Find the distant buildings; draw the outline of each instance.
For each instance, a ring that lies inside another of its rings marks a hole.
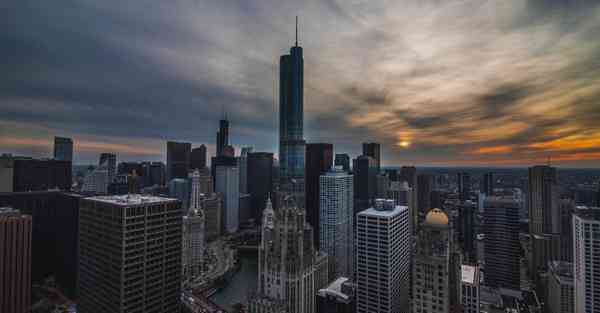
[[[319,205],[320,201],[319,190],[319,181],[322,174],[330,170],[333,164],[333,145],[326,143],[308,143],[306,147],[305,165],[306,169],[305,173],[306,193],[306,207],[307,221],[313,228],[315,248],[320,249],[319,234],[320,230]]]
[[[575,297],[575,307],[574,312],[578,313],[583,312],[595,312],[600,310],[600,274],[596,267],[600,262],[600,210],[596,209],[578,211],[573,217],[573,226],[574,266],[573,270]]]
[[[240,194],[245,194],[249,193],[248,190],[248,154],[253,152],[253,147],[243,147],[241,150],[240,156],[238,159],[238,164],[240,172],[240,177],[239,181],[240,187]],[[263,203],[267,200],[265,199]],[[262,212],[262,210],[259,211]]]
[[[222,225],[223,230],[229,233],[236,233],[239,227],[239,200],[240,196],[239,189],[239,168],[236,166],[217,166],[216,171],[216,177],[215,192],[220,193],[223,198]]]
[[[191,189],[190,183],[188,179],[177,178],[171,180],[168,185],[169,197],[177,199],[182,202],[182,207],[189,207],[190,191],[190,187]]]
[[[31,216],[22,214],[17,210],[7,207],[0,207],[0,311],[4,313],[21,313],[30,312],[31,296],[31,265],[32,257],[31,253],[32,233],[32,220]]]
[[[204,257],[205,243],[205,216],[202,207],[202,201],[203,195],[200,190],[200,174],[197,169],[190,175],[191,183],[191,187],[190,206],[183,218],[183,238],[182,243],[183,247],[182,252],[183,273],[184,279],[186,279],[198,276],[202,271]]]
[[[216,193],[209,193],[211,194],[206,194],[202,200],[202,207],[204,211],[205,217],[205,236],[207,241],[211,241],[217,239],[222,233],[222,221],[223,201],[221,195]]]
[[[417,175],[417,199],[418,209],[419,215],[424,216],[431,208],[431,193],[433,189],[433,179],[431,175],[426,173]]]
[[[480,193],[482,193],[486,195],[487,196],[493,196],[494,194],[494,181],[493,174],[492,172],[488,172],[483,175],[480,189]]]
[[[182,178],[184,179],[188,177],[188,173],[190,166],[191,144],[189,143],[168,141],[167,144],[167,180],[170,181],[176,178]]]
[[[142,175],[142,182],[144,187],[161,186],[165,186],[166,173],[165,164],[162,162],[141,162],[141,173],[138,172],[137,175]]]
[[[468,173],[461,172],[457,174],[457,183],[459,199],[462,201],[465,201],[470,199],[471,186],[471,181],[470,174]]]
[[[557,261],[550,261],[548,268],[548,276],[546,300],[546,308],[549,313],[573,313],[575,308],[575,303],[573,273],[573,263]]]
[[[342,166],[343,170],[347,172],[350,172],[350,158],[348,154],[335,154],[335,158],[334,165],[337,166]]]
[[[0,192],[17,192],[34,191],[61,190],[66,191],[71,190],[72,179],[71,181],[72,169],[71,162],[47,159],[36,159],[25,157],[14,157],[10,155],[2,155],[0,158]]]
[[[117,165],[117,163],[116,154],[110,153],[103,153],[100,155],[99,164],[98,162],[99,167],[103,167],[106,168],[108,175],[108,183],[112,183],[116,175]]]
[[[363,143],[362,145],[363,155],[364,155],[372,157],[375,161],[375,165],[377,170],[377,175],[381,169],[381,157],[380,144],[378,143],[373,142],[371,143]]]
[[[217,157],[222,156],[223,156],[225,152],[225,148],[229,145],[229,122],[226,118],[219,120],[219,129],[216,136],[217,140],[216,147],[216,153]]]
[[[177,200],[164,198],[135,195],[115,196],[92,197],[81,200],[79,244],[80,248],[79,269],[79,289],[78,312],[84,313],[107,312],[178,312],[180,304],[181,274],[181,264],[182,212],[181,205]]]
[[[353,193],[353,176],[343,170],[340,166],[320,176],[318,187],[320,190],[319,220],[320,224],[319,229],[319,233],[320,249],[328,255],[329,270],[328,277],[335,278],[342,276],[347,277],[354,277],[353,264],[354,255],[353,242],[353,238],[354,234],[353,229],[353,215],[354,210],[353,205],[354,200]]]
[[[484,218],[483,230],[485,235],[484,242],[485,278],[486,285],[497,288],[499,287],[520,290],[520,252],[519,229],[519,217],[520,203],[510,198],[489,197],[485,199],[483,219]]]
[[[81,191],[86,194],[99,195],[105,195],[108,193],[109,177],[109,172],[105,165],[94,168],[90,173],[85,176],[83,184]]]
[[[206,146],[203,144],[191,150],[190,159],[190,169],[201,169],[206,167],[207,165],[207,150]]]
[[[254,219],[257,223],[260,222],[261,216],[270,193],[273,193],[273,161],[274,163],[273,153],[261,152],[253,152],[248,154],[247,159],[247,178],[249,183],[247,187],[247,191],[250,195],[250,206],[251,208],[250,217]]]
[[[73,142],[71,138],[61,137],[54,137],[54,160],[61,161],[65,161],[72,162],[73,158]]]
[[[362,155],[353,160],[354,190],[354,196],[356,200],[355,209],[355,214],[368,208],[371,202],[376,197],[376,179],[377,171],[376,160],[369,156]]]

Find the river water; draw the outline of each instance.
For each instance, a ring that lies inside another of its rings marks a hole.
[[[256,290],[258,271],[258,258],[256,252],[239,252],[238,256],[240,264],[240,268],[229,281],[227,285],[212,296],[211,300],[227,310],[232,310],[232,306],[237,303],[247,303],[249,293]]]

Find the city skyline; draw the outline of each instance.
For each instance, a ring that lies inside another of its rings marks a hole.
[[[490,1],[483,3],[471,1],[380,3],[337,2],[224,4],[186,2],[145,5],[133,0],[118,4],[109,1],[60,7],[44,3],[36,7],[20,4],[8,10],[0,34],[11,46],[4,55],[6,88],[0,90],[0,134],[1,152],[44,157],[52,156],[52,136],[73,137],[75,164],[94,164],[102,151],[116,153],[119,160],[166,160],[165,141],[174,140],[206,145],[211,156],[215,154],[214,131],[224,108],[231,122],[231,142],[235,147],[254,146],[256,151],[277,152],[278,111],[273,100],[279,55],[293,43],[295,14],[300,17],[299,44],[305,48],[305,139],[309,142],[332,142],[336,153],[360,154],[360,142],[381,142],[382,165],[455,166],[527,166],[546,162],[549,156],[556,167],[600,167],[600,127],[596,123],[600,109],[597,60],[600,48],[593,39],[600,25],[600,8],[592,1]]]

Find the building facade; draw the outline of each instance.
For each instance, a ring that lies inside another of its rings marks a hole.
[[[226,166],[217,166],[216,171],[216,181],[215,192],[219,193],[223,196],[222,229],[228,233],[236,233],[239,227],[239,199],[240,195],[239,188],[239,167],[235,166],[234,167]]]
[[[380,144],[378,143],[372,142],[370,143],[363,143],[362,146],[362,154],[368,156],[372,157],[375,161],[375,165],[377,169],[377,174],[378,174],[381,168],[381,151]]]
[[[54,159],[60,161],[65,161],[72,162],[73,158],[73,142],[71,138],[61,137],[54,137]]]
[[[25,215],[9,207],[0,207],[0,311],[4,313],[21,313],[30,312],[31,296],[31,265],[32,257],[31,253],[32,233],[32,219],[30,215]]]
[[[463,313],[480,313],[480,269],[478,265],[461,265],[461,275],[460,294],[461,304],[463,309]]]
[[[350,158],[348,154],[335,154],[335,158],[334,163],[335,166],[342,166],[343,170],[347,172],[350,172],[351,168],[350,167]]]
[[[248,168],[247,175],[249,183],[247,190],[250,195],[250,202],[251,212],[250,216],[257,222],[261,221],[261,216],[270,193],[273,193],[273,154],[265,152],[254,152],[248,154]]]
[[[183,218],[183,238],[182,243],[183,247],[182,252],[183,274],[184,280],[191,278],[196,277],[202,273],[205,247],[205,218],[202,206],[202,201],[203,195],[200,190],[200,174],[197,169],[190,175],[191,183],[191,187],[190,206]]]
[[[547,290],[545,307],[548,313],[573,313],[575,306],[574,300],[575,298],[574,292],[573,269],[573,263],[558,261],[550,261],[548,267],[548,275]]]
[[[580,313],[597,312],[600,308],[600,274],[596,268],[600,261],[600,210],[596,209],[578,211],[573,217],[573,240],[574,254],[573,271],[575,296],[574,300],[575,304],[574,313]]]
[[[333,162],[333,145],[326,143],[310,143],[306,145],[306,154],[305,158],[306,174],[305,180],[306,188],[306,207],[307,221],[313,228],[315,248],[320,249],[320,242],[319,238],[320,234],[319,227],[320,229],[320,211],[319,207],[320,199],[320,191],[319,186],[320,176],[331,169]]]
[[[112,153],[102,153],[100,156],[98,165],[100,166],[98,167],[104,167],[107,169],[108,173],[108,182],[111,183],[114,179],[116,175],[117,165],[117,159],[116,154]]]
[[[206,146],[203,144],[191,150],[190,159],[190,169],[202,169],[206,167],[207,165],[207,150]]]
[[[176,178],[187,178],[190,167],[191,143],[167,141],[167,180],[169,181]]]

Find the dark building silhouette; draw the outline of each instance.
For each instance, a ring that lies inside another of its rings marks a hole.
[[[319,249],[319,231],[320,227],[319,218],[319,206],[320,202],[319,183],[319,177],[332,168],[333,162],[333,145],[326,143],[311,143],[306,145],[306,155],[305,159],[306,175],[305,181],[306,185],[306,215],[307,221],[313,228],[314,241],[316,249]]]
[[[427,213],[431,208],[431,194],[433,187],[433,180],[431,175],[426,173],[417,175],[417,202],[419,213],[423,215]]]
[[[54,159],[60,161],[67,161],[72,162],[73,152],[73,142],[71,138],[59,137],[54,137]]]
[[[362,155],[353,160],[354,188],[354,192],[355,204],[354,208],[355,214],[368,208],[371,201],[375,198],[376,192],[376,179],[377,171],[376,160],[369,156]]]
[[[350,172],[350,158],[348,154],[335,154],[335,166],[342,166],[343,170],[347,172]]]
[[[137,175],[142,176],[144,175],[144,170],[141,163],[135,162],[120,162],[118,166],[117,174],[120,175],[132,175],[135,171]]]
[[[222,156],[231,157],[235,157],[235,148],[233,146],[229,145],[225,147],[224,147],[222,152]]]
[[[176,142],[168,141],[167,144],[167,181],[176,178],[187,178],[190,165],[191,143]]]
[[[461,203],[459,210],[459,215],[461,228],[460,233],[460,240],[462,244],[464,252],[464,258],[467,263],[471,263],[473,264],[477,263],[476,249],[475,244],[475,215],[478,208],[473,202],[468,201]]]
[[[494,193],[494,183],[493,174],[492,172],[488,172],[483,175],[481,185],[480,192],[485,194],[487,196],[492,196]]]
[[[63,161],[48,159],[37,159],[22,157],[2,156],[0,159],[0,192],[46,191],[50,189],[67,190],[71,189],[72,166],[70,161]]]
[[[269,195],[273,190],[273,183],[272,179],[273,175],[273,153],[261,152],[251,152],[247,154],[247,177],[248,183],[247,188],[250,195],[250,205],[251,211],[250,217],[255,219],[256,223],[260,223],[263,210],[264,210]]]
[[[163,186],[166,184],[165,177],[165,164],[161,162],[142,162],[141,165],[142,171],[136,174],[141,176],[142,185],[146,187],[158,185],[159,186]]]
[[[110,195],[121,195],[129,193],[129,182],[131,175],[117,175],[113,181],[107,186],[107,193]]]
[[[99,162],[99,166],[105,166],[108,172],[109,184],[113,180],[116,174],[117,166],[117,161],[116,154],[110,153],[103,153],[100,155]]]
[[[390,181],[391,182],[395,181],[399,181],[400,176],[399,175],[399,171],[396,169],[385,169],[384,171],[385,173],[388,177]]]
[[[238,164],[238,159],[234,157],[226,156],[218,156],[216,157],[212,157],[211,160],[211,173],[213,185],[213,189],[215,188],[216,178],[216,167],[219,166],[224,166],[228,167],[235,166]]]
[[[457,183],[459,199],[462,201],[468,200],[470,196],[471,189],[471,185],[470,174],[461,172],[457,174]]]
[[[376,143],[372,142],[374,143],[363,143],[362,145],[363,155],[369,156],[375,159],[376,166],[378,173],[380,170],[381,160],[380,143]]]
[[[219,121],[219,129],[217,132],[217,136],[216,155],[221,157],[224,153],[224,149],[229,145],[229,122],[226,118]]]
[[[17,210],[0,207],[0,312],[7,313],[21,313],[30,312],[31,294],[31,243],[32,221],[31,216],[22,214]]]
[[[207,149],[206,147],[203,143],[202,145],[193,149],[192,148],[191,154],[190,169],[202,169],[206,167],[207,165]]]
[[[76,289],[78,260],[79,206],[79,201],[82,197],[75,194],[52,191],[44,191],[42,192],[26,192],[0,193],[0,207],[9,206],[18,209],[21,213],[31,215],[33,220],[32,229],[32,248],[31,281],[36,282],[41,282],[50,275],[54,276],[57,285],[71,297],[75,297],[77,293]]]

